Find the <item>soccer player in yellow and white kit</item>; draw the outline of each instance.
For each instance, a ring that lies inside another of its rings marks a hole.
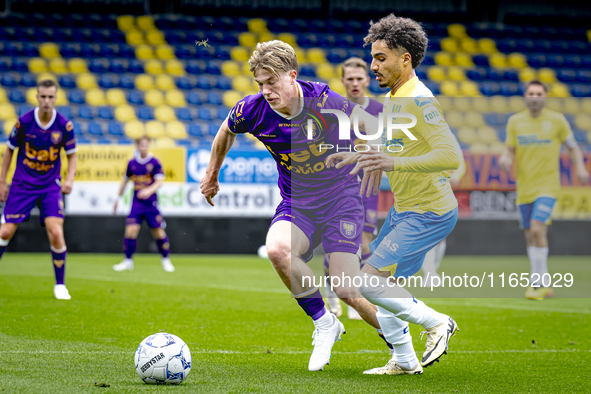
[[[512,163],[516,158],[517,172],[517,203],[521,217],[521,227],[525,230],[528,257],[530,261],[530,285],[526,292],[526,298],[539,300],[551,297],[554,291],[549,286],[550,280],[547,266],[548,250],[547,227],[550,222],[553,209],[560,189],[559,160],[561,144],[565,144],[577,169],[577,175],[582,185],[589,181],[589,174],[585,167],[582,153],[573,136],[569,123],[561,113],[544,108],[547,96],[547,87],[541,82],[535,79],[526,85],[524,96],[528,108],[511,116],[507,122],[506,149],[501,156],[499,164],[503,170],[510,171]]]
[[[337,153],[327,158],[327,164],[340,166],[357,163],[352,172],[364,169],[363,186],[369,178],[372,183],[381,178],[381,171],[386,171],[395,197],[395,203],[377,238],[370,246],[372,254],[358,276],[360,294],[379,307],[377,316],[385,337],[394,347],[392,359],[383,367],[367,370],[365,374],[421,374],[424,367],[431,365],[447,351],[449,340],[458,328],[454,319],[434,310],[415,298],[403,286],[391,286],[419,271],[427,252],[444,239],[454,229],[457,219],[457,202],[450,186],[448,171],[459,169],[461,150],[443,117],[441,107],[428,88],[418,79],[414,70],[424,58],[428,42],[425,32],[419,24],[411,19],[398,17],[391,14],[376,23],[372,23],[364,42],[372,45],[372,69],[381,87],[389,87],[384,106],[384,120],[389,113],[401,113],[392,122],[398,124],[411,123],[408,128],[414,139],[401,130],[394,130],[390,139],[383,133],[379,151],[356,153]],[[417,359],[409,330],[409,322],[421,325],[427,332],[427,345],[421,361]]]

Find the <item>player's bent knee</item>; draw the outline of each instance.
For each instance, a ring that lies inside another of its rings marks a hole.
[[[268,258],[274,263],[272,264],[282,266],[288,264],[289,264],[291,255],[291,247],[288,242],[280,241],[273,241],[267,243],[267,250]]]

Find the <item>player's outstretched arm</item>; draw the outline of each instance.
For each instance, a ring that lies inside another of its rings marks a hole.
[[[8,192],[8,186],[6,182],[7,174],[11,163],[14,150],[7,146],[4,155],[1,166],[0,175],[0,201],[5,202],[7,198]]]
[[[76,172],[77,162],[77,157],[75,152],[67,155],[68,163],[68,172],[65,180],[62,185],[62,190],[60,191],[64,194],[69,194],[72,190],[75,176]]]
[[[566,146],[569,151],[572,163],[576,166],[577,170],[577,176],[581,185],[584,185],[588,183],[590,178],[589,173],[586,169],[584,161],[583,154],[579,146],[574,141],[574,144],[565,143]]]
[[[511,168],[515,155],[515,147],[509,146],[506,147],[506,148],[499,159],[499,165],[502,171],[510,172]]]
[[[228,126],[228,118],[226,118],[217,133],[212,146],[210,159],[205,174],[200,183],[200,188],[201,192],[205,197],[208,203],[212,206],[214,206],[212,199],[219,191],[219,187],[218,176],[224,160],[227,154],[231,148],[236,138],[236,134],[232,132]]]

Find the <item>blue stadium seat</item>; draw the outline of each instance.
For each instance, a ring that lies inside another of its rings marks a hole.
[[[191,46],[178,46],[176,49],[175,53],[178,59],[185,60],[195,59],[196,54],[196,50],[195,47]]]
[[[53,41],[57,43],[66,43],[72,41],[72,30],[54,29]],[[64,56],[63,52],[62,51],[62,56]]]
[[[18,86],[19,82],[15,76],[8,74],[3,74],[1,78],[0,79],[0,83],[2,86],[9,87],[14,87]]]
[[[85,103],[85,99],[84,94],[83,92],[77,89],[73,89],[68,92],[68,100],[73,104],[83,104]]]
[[[165,31],[165,36],[167,43],[171,45],[180,44],[184,44],[188,42],[187,39],[186,34],[184,31],[176,30]]]
[[[36,87],[37,83],[36,78],[33,74],[24,74],[21,76],[20,85],[27,87]]]
[[[91,73],[97,73],[101,74],[106,72],[107,71],[107,67],[104,61],[102,60],[94,59],[89,62],[88,68]]]
[[[14,43],[10,43],[6,45],[5,44],[4,51],[5,55],[13,57],[22,55],[22,51],[20,46]]]
[[[69,43],[61,46],[60,53],[63,58],[71,58],[78,57],[80,56],[80,52],[79,45]]]
[[[206,90],[210,90],[211,89],[213,85],[209,77],[204,76],[200,76],[197,81],[197,83],[196,87],[200,89]]]
[[[63,88],[67,89],[71,89],[76,87],[76,83],[75,79],[68,75],[63,75],[61,76],[60,76],[58,81],[60,86]]]
[[[316,74],[315,69],[312,65],[306,64],[300,66],[299,75],[307,77],[316,77]]]
[[[196,92],[189,92],[187,96],[187,101],[189,104],[197,106],[202,104],[202,100],[200,95]]]
[[[345,50],[341,49],[333,49],[329,50],[326,58],[330,63],[334,63],[338,64],[341,63],[346,60],[346,58],[347,54]]]
[[[0,72],[8,72],[10,69],[10,64],[8,60],[0,58]]]
[[[24,103],[26,102],[26,98],[22,91],[21,91],[17,89],[12,89],[9,94],[9,100],[14,103],[19,104]]]
[[[187,73],[192,74],[198,75],[204,73],[206,68],[205,63],[201,61],[192,60],[187,63],[186,70]]]
[[[514,70],[513,69],[509,69],[504,72],[504,78],[506,81],[517,82],[519,81],[519,77],[518,73]]]
[[[86,58],[94,58],[98,56],[98,52],[97,48],[93,45],[89,44],[82,44],[81,46],[80,53],[81,57]]]
[[[551,51],[555,53],[559,53],[563,54],[565,53],[569,53],[570,49],[570,44],[568,41],[562,40],[553,40],[551,43]]]
[[[579,70],[577,70],[576,73],[576,80],[577,82],[586,83],[591,83],[591,71]]]
[[[571,83],[576,81],[577,77],[577,73],[573,70],[564,69],[560,69],[558,70],[557,71],[557,79],[562,82],[567,83]]]
[[[428,80],[428,78],[427,73],[423,70],[425,69],[417,69],[415,70],[417,77],[420,79],[418,80],[424,81]]]
[[[79,109],[79,114],[78,116],[83,119],[90,120],[94,119],[94,117],[92,109],[88,106],[84,105],[86,106],[80,106]]]
[[[210,60],[207,64],[205,72],[208,74],[216,75],[220,75],[221,73],[221,69],[218,61],[212,60]]]
[[[588,85],[574,84],[576,85],[571,85],[571,89],[570,91],[572,96],[577,97],[588,97],[591,95],[590,88]]]
[[[102,58],[113,58],[117,57],[119,48],[118,46],[114,45],[101,44],[99,48],[99,56]]]
[[[92,136],[99,137],[103,136],[103,133],[102,128],[100,123],[94,122],[92,122],[88,124],[88,134],[90,134]]]
[[[133,89],[135,88],[135,84],[134,79],[128,76],[121,76],[119,80],[119,87],[123,89]]]
[[[316,47],[318,44],[318,40],[315,34],[309,33],[307,34],[299,34],[297,37],[297,42],[300,47],[303,48],[308,49],[306,48]]]
[[[14,59],[13,57],[12,66],[12,70],[18,72],[28,72],[29,70],[27,62],[22,59]]]
[[[339,34],[337,35],[336,36],[336,46],[342,48],[347,48],[357,46],[355,45],[360,43],[356,43],[355,38],[353,35],[349,34]]]
[[[193,117],[189,108],[179,108],[177,111],[177,116],[180,121],[185,121],[189,122],[193,121]]]
[[[516,51],[517,44],[516,40],[512,39],[502,39],[498,41],[497,42],[497,48],[500,52],[507,53],[513,52]]]
[[[485,82],[480,84],[480,90],[482,94],[486,96],[490,96],[497,95],[499,92],[499,86],[497,83],[493,82]]]
[[[113,144],[113,141],[107,138],[104,137],[100,137],[96,139],[96,143],[102,145],[109,145]]]
[[[505,142],[506,136],[506,124],[502,125],[501,126],[496,128],[497,135],[500,141]]]
[[[134,144],[135,141],[125,136],[124,136],[116,139],[116,142],[120,145],[129,145]]]
[[[78,139],[79,134],[80,135],[82,135],[86,133],[87,132],[87,128],[85,127],[80,123],[76,121],[72,121],[73,127],[73,129]]]
[[[212,113],[211,112],[209,108],[199,108],[197,114],[198,114],[198,118],[199,120],[208,121],[212,121],[213,119]]]
[[[56,108],[59,113],[63,116],[69,119],[71,119],[73,114],[72,107],[70,106],[61,106]]]
[[[581,67],[588,70],[591,69],[591,56],[583,56],[581,59]],[[14,62],[13,64],[13,70],[14,68]]]
[[[219,76],[217,79],[216,84],[216,88],[222,90],[229,90],[232,88],[231,81],[228,77],[223,76]]]
[[[195,50],[195,54],[196,58],[203,59],[213,59],[216,57],[215,54],[216,51],[214,47],[210,46],[197,46]]]
[[[130,91],[127,98],[130,104],[137,105],[142,105],[144,104],[144,100],[143,95],[140,91],[136,90],[132,90],[134,91]]]
[[[195,87],[192,83],[190,79],[186,77],[178,77],[176,81],[176,85],[179,89],[186,90],[190,90],[194,88]]]
[[[558,68],[563,66],[564,62],[564,58],[560,55],[548,54],[546,57],[546,67],[554,68]]]
[[[207,130],[209,135],[213,137],[216,135],[219,130],[220,126],[218,123],[210,123]]]
[[[114,79],[109,75],[102,75],[99,79],[98,83],[101,88],[108,89],[115,87],[117,85]]]
[[[440,94],[440,92],[439,85],[436,83],[432,81],[424,81],[425,86],[432,92],[435,96]],[[383,93],[383,92],[384,91],[380,92]]]
[[[18,107],[18,111],[17,113],[19,117],[20,117],[27,113],[28,112],[33,108],[31,107],[26,105],[22,105]]]
[[[513,96],[519,94],[519,85],[515,83],[507,82],[501,82],[499,85],[499,94],[503,95],[507,97]]]
[[[497,81],[503,81],[504,79],[504,71],[495,69],[493,68],[489,68],[488,70],[487,68],[487,73],[486,77],[488,80]]]
[[[331,34],[319,34],[317,35],[318,41],[318,46],[322,48],[328,49],[334,47],[336,44],[336,40],[335,35]]]
[[[39,50],[35,45],[29,44],[24,44],[23,47],[23,55],[26,57],[38,57],[39,55]]]
[[[484,114],[484,119],[487,124],[494,127],[499,126],[505,125],[507,117],[503,114],[491,113],[486,113],[488,114]]]
[[[230,110],[229,109],[225,107],[220,107],[222,108],[218,108],[217,113],[217,119],[224,120],[225,120],[228,115]]]
[[[194,144],[192,140],[188,139],[179,139],[175,141],[178,145],[188,147],[192,147]]]
[[[482,81],[486,79],[487,75],[487,69],[483,68],[478,68],[474,69],[467,69],[466,74],[467,78],[473,81]]]
[[[580,56],[576,55],[565,55],[564,58],[564,67],[567,68],[578,68],[581,66],[582,60]]]
[[[91,144],[92,142],[93,141],[83,135],[76,134],[76,142],[78,145],[85,144]]]
[[[550,41],[548,40],[536,40],[534,43],[534,51],[540,53],[551,53],[552,51],[552,45]]]
[[[193,137],[199,138],[203,137],[203,132],[201,126],[197,124],[191,124],[189,125],[188,134]]]
[[[475,55],[472,60],[476,66],[483,67],[489,67],[489,63],[488,58],[486,55]]]
[[[516,45],[514,49],[514,51],[524,53],[530,53],[534,51],[534,46],[535,48],[534,42],[533,40],[526,38],[522,39],[520,39],[516,40]]]
[[[130,60],[129,65],[128,71],[132,73],[139,74],[143,74],[144,72],[144,68],[142,62],[136,59],[132,59],[134,60]]]
[[[151,108],[147,107],[141,107],[140,109],[139,107],[137,114],[139,119],[142,120],[153,120],[154,118]]]
[[[230,51],[231,47],[225,46],[218,46],[220,47],[215,47],[215,55],[213,56],[219,60],[229,60],[231,59],[230,55]]]
[[[135,51],[133,47],[129,45],[125,44],[121,44],[119,48],[119,57],[129,59],[135,59]]]
[[[590,52],[591,47],[590,43],[583,41],[578,40],[576,41],[570,41],[569,44],[569,52],[575,54],[586,54]]]
[[[430,54],[426,54],[422,62],[421,61],[421,65],[430,66],[435,64],[434,57]]]
[[[114,119],[114,115],[113,110],[111,107],[100,107],[98,111],[98,117],[102,119],[108,120],[112,120]]]
[[[588,141],[587,140],[587,132],[575,131],[573,133],[576,141],[579,143],[584,143],[585,145]]]
[[[118,122],[110,122],[108,126],[108,134],[115,137],[123,137],[124,135],[123,130],[121,126]]]
[[[210,104],[218,106],[218,105],[222,105],[223,102],[222,97],[219,93],[215,92],[209,92],[207,98],[207,100]]]
[[[119,74],[127,72],[128,68],[128,66],[126,62],[116,59],[110,61],[109,66],[109,72]]]
[[[530,67],[534,68],[538,68],[545,67],[546,65],[546,56],[542,55],[528,55],[527,58],[527,62]]]

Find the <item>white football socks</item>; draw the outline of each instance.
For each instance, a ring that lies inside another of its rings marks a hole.
[[[418,359],[413,347],[412,340],[403,344],[393,345],[394,349],[394,356],[397,363],[406,369],[411,369],[415,368],[418,363]]]
[[[537,247],[531,246],[527,248],[527,254],[530,261],[530,286],[542,286],[543,284],[544,274],[548,274],[549,274],[548,270],[547,263],[549,248],[547,247]],[[546,279],[546,284],[550,283],[550,280]],[[534,278],[533,275],[535,273],[539,275]]]

